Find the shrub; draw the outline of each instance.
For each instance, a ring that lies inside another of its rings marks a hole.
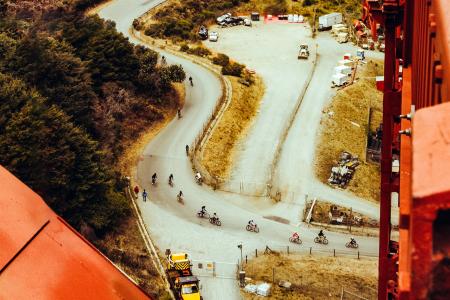
[[[288,7],[286,1],[287,0],[274,0],[274,1],[266,6],[264,10],[265,13],[274,15],[283,14],[287,12],[288,11]]]
[[[306,6],[310,6],[316,3],[316,1],[314,0],[304,0],[303,2],[303,6],[306,7]]]
[[[142,29],[142,25],[139,20],[140,19],[135,19],[133,20],[133,24],[132,24],[134,29],[139,31],[140,30]]]
[[[222,74],[225,75],[229,75],[233,76],[240,77],[242,73],[242,71],[245,67],[244,65],[237,63],[230,63],[222,68]]]
[[[217,56],[212,59],[213,64],[219,65],[224,67],[224,66],[228,65],[230,61],[228,56],[224,54],[219,53]]]
[[[188,52],[190,48],[189,47],[187,44],[182,44],[180,47],[180,51],[184,52]]]
[[[187,51],[189,54],[193,54],[197,56],[203,57],[207,56],[211,54],[211,51],[206,48],[205,48],[201,46],[197,46],[199,47],[192,48],[187,50]]]

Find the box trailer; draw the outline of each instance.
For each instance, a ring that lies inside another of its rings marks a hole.
[[[347,84],[348,80],[348,76],[343,74],[341,74],[337,73],[339,74],[334,74],[332,77],[332,82],[331,82],[333,87],[336,86],[342,86],[346,84]]]
[[[320,31],[330,29],[333,25],[337,24],[342,23],[342,14],[340,13],[329,13],[331,14],[324,15],[319,17],[319,23],[318,30]]]
[[[351,67],[347,66],[338,66],[333,70],[335,70],[335,74],[340,74],[349,75],[353,72],[352,71]]]
[[[353,66],[353,61],[346,59],[342,60],[340,60],[339,63],[339,65],[344,66],[354,67]]]

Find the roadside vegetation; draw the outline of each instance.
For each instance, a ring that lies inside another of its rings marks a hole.
[[[332,12],[342,12],[346,16],[351,19],[360,17],[361,8],[361,4],[359,0],[332,0],[328,1],[318,0],[301,0],[297,1],[289,0],[211,0],[190,0],[186,1],[174,0],[169,0],[151,13],[151,19],[136,19],[133,24],[134,28],[154,38],[170,39],[179,42],[187,40],[194,42],[199,40],[197,33],[200,26],[213,24],[218,16],[228,12],[239,15],[249,15],[251,12],[256,11],[262,14],[270,14],[274,15],[291,13],[300,14],[312,20],[315,13],[318,16]]]
[[[232,97],[231,102],[218,123],[215,128],[203,151],[202,164],[208,171],[211,175],[225,180],[229,175],[230,170],[233,163],[233,156],[235,147],[245,134],[257,112],[262,98],[264,94],[264,85],[261,78],[255,75],[245,75],[246,79],[240,79],[230,76],[227,77],[231,81],[232,87]]]
[[[249,261],[244,267],[246,273],[246,277],[252,278],[252,283],[260,283],[265,282],[272,283],[273,273],[275,276],[275,282],[272,286],[271,291],[271,295],[265,299],[281,299],[285,300],[302,299],[306,300],[315,299],[341,299],[342,287],[344,290],[344,299],[356,299],[355,295],[363,297],[366,299],[372,299],[376,297],[377,279],[377,259],[364,258],[360,259],[344,257],[337,257],[311,256],[306,254],[282,255],[276,254],[262,255]],[[242,291],[241,294],[245,300],[261,299],[261,297],[254,294],[250,294]],[[290,289],[283,288],[278,286],[280,280],[289,281],[292,285]]]
[[[377,90],[375,84],[375,76],[383,74],[383,66],[382,62],[369,61],[364,67],[358,67],[357,82],[337,92],[328,106],[324,109],[316,152],[315,171],[320,181],[327,183],[331,169],[338,159],[341,152],[346,151],[358,156],[361,162],[347,188],[351,192],[360,197],[373,201],[378,202],[380,195],[380,172],[379,165],[365,162],[365,155],[368,130],[369,108],[377,112],[373,114],[371,124],[380,124],[382,120],[382,93]]]
[[[40,195],[50,207],[95,244],[116,263],[132,274],[147,292],[161,294],[158,284],[153,285],[149,276],[158,281],[149,267],[150,260],[145,253],[144,243],[137,233],[135,216],[131,212],[130,203],[125,196],[127,169],[124,165],[125,150],[149,130],[156,129],[169,118],[173,117],[180,104],[181,91],[174,88],[174,83],[182,82],[186,77],[182,67],[172,65],[162,66],[157,63],[158,53],[139,46],[134,46],[121,34],[117,32],[113,22],[106,22],[95,16],[84,16],[84,9],[101,1],[76,0],[8,1],[0,0],[0,163]]]

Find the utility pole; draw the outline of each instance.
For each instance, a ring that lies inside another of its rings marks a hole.
[[[236,246],[240,249],[241,259],[241,270],[243,270],[243,256],[242,243]]]

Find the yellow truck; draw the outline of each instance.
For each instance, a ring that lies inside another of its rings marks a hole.
[[[173,292],[176,299],[179,300],[202,300],[200,293],[199,281],[197,277],[192,274],[191,263],[186,253],[176,253],[172,254],[169,249],[166,250],[167,260],[167,265],[166,272],[170,287]]]

